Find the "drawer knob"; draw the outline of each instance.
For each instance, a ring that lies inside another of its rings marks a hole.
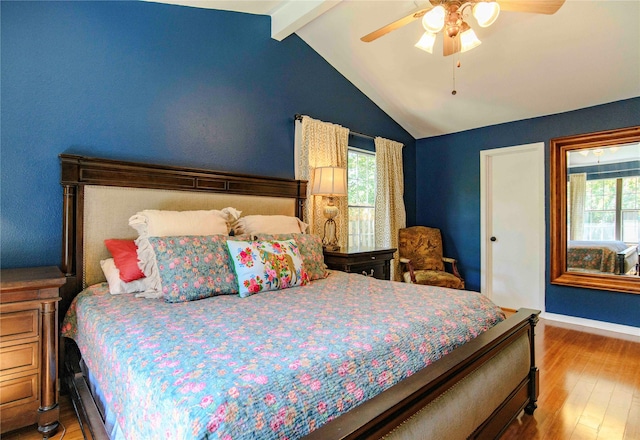
[[[371,260],[375,260],[377,258],[375,256],[371,256]]]

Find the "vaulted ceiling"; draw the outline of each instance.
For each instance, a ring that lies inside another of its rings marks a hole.
[[[327,0],[220,1],[214,0],[168,0],[163,2],[206,8],[230,10],[271,16],[273,38],[280,41],[294,32],[412,135],[417,139],[480,127],[552,114],[640,96],[640,0],[569,0],[553,15],[502,11],[494,24],[486,29],[468,20],[483,44],[467,52],[447,57],[442,56],[442,36],[437,39],[433,55],[413,47],[424,31],[419,19],[370,43],[361,42],[361,37],[418,9],[430,6],[427,1]]]

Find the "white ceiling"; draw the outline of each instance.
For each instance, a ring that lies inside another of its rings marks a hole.
[[[443,57],[441,34],[432,55],[413,47],[423,32],[419,19],[370,43],[361,42],[359,38],[426,5],[427,1],[337,0],[222,1],[212,0],[168,0],[163,2],[268,15],[272,17],[272,37],[279,40],[294,32],[413,136],[417,139],[480,127],[552,114],[640,96],[640,0],[567,0],[555,15],[530,14],[502,11],[497,21],[489,28],[480,28],[471,17],[468,21],[482,42],[479,47],[458,56]],[[459,59],[462,67],[454,69],[454,62]],[[452,95],[454,70],[456,95]]]

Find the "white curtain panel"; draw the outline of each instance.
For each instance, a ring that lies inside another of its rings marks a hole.
[[[582,240],[584,236],[584,216],[586,197],[586,173],[577,173],[575,174],[570,174],[569,181],[569,185],[570,199],[569,203],[570,227],[570,240]]]
[[[398,248],[398,233],[400,228],[406,227],[406,212],[403,197],[404,187],[402,153],[403,144],[376,136],[374,143],[376,151],[376,168],[377,174],[375,208],[375,247]],[[396,250],[391,267],[391,280],[401,281],[401,275],[398,252]]]
[[[349,129],[336,124],[323,122],[303,115],[302,120],[295,123],[295,148],[294,152],[295,170],[295,179],[308,180],[307,191],[307,200],[305,204],[304,221],[309,224],[309,233],[323,237],[326,218],[323,213],[324,206],[327,202],[320,196],[311,196],[314,168],[328,166],[347,167],[347,154]],[[347,197],[335,197],[335,204],[340,211],[336,219],[338,243],[342,250],[346,250],[348,242],[348,206]]]

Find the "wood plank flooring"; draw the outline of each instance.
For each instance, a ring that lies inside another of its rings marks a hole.
[[[541,379],[538,407],[533,416],[523,414],[509,426],[501,440],[580,440],[584,439],[605,440],[640,440],[640,338],[553,322],[541,319],[536,329],[536,357]],[[66,396],[61,396],[61,429],[51,440],[83,440],[71,403]],[[28,427],[1,436],[7,440],[37,440],[41,438],[34,427]]]

